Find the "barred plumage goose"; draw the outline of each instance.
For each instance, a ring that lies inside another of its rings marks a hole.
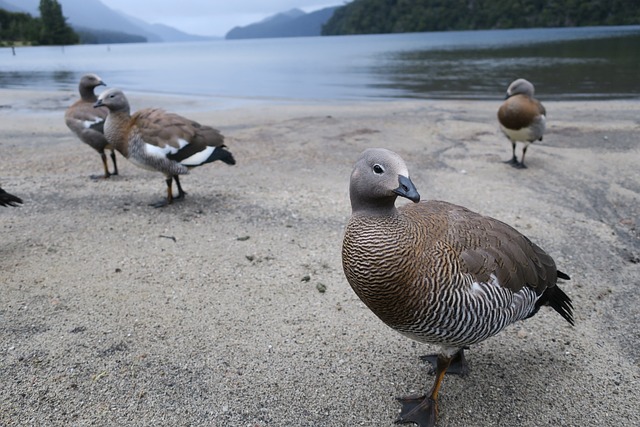
[[[230,165],[235,165],[235,158],[225,148],[223,135],[216,129],[203,125],[179,115],[155,108],[142,109],[131,115],[129,102],[122,91],[118,89],[110,89],[101,93],[94,107],[106,107],[110,110],[105,123],[105,135],[108,141],[125,157],[140,167],[161,172],[166,175],[167,198],[151,205],[158,207],[166,206],[176,200],[183,199],[186,193],[181,186],[178,175],[187,174],[189,169],[218,160]],[[172,188],[172,180],[175,180],[179,193],[177,197],[173,197]]]
[[[108,113],[107,108],[94,108],[93,104],[97,101],[97,97],[94,91],[96,87],[106,85],[102,79],[95,74],[86,74],[81,77],[78,88],[81,98],[71,105],[65,112],[65,122],[68,128],[83,142],[89,145],[100,154],[103,163],[104,171],[104,175],[92,175],[91,179],[108,178],[112,175],[118,175],[116,156],[113,148],[108,142],[103,133],[104,123]],[[105,150],[110,150],[114,169],[113,173],[109,172]]]
[[[396,153],[383,149],[369,149],[364,151],[354,166],[350,181],[350,194],[352,214],[345,231],[342,252],[343,269],[348,281],[359,298],[385,323],[399,332],[415,340],[440,346],[440,353],[435,356],[436,380],[428,396],[399,398],[403,406],[398,423],[412,422],[424,427],[434,426],[437,413],[437,395],[445,373],[449,368],[461,373],[467,371],[462,349],[493,336],[513,322],[531,317],[544,305],[550,306],[570,323],[574,324],[571,300],[556,284],[558,278],[569,279],[567,275],[557,270],[553,259],[529,239],[505,223],[473,212],[463,207],[441,201],[420,202],[420,196],[410,178],[406,164]],[[395,201],[399,195],[416,203],[396,208]]]
[[[498,119],[500,124],[500,128],[510,141],[512,145],[512,158],[507,163],[517,168],[526,168],[524,160],[527,149],[530,144],[537,140],[542,141],[546,126],[546,111],[544,107],[538,100],[534,98],[534,85],[525,79],[520,78],[512,82],[507,89],[506,99],[498,110]],[[524,143],[521,160],[518,161],[516,155],[516,143],[519,141]]]

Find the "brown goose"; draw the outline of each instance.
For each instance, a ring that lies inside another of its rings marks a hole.
[[[235,165],[235,160],[230,152],[225,150],[224,137],[218,130],[183,117],[160,109],[146,108],[131,115],[129,102],[122,91],[118,89],[110,89],[101,93],[94,107],[107,107],[109,111],[105,124],[105,135],[108,141],[125,157],[141,168],[163,172],[166,176],[167,198],[151,205],[161,207],[184,198],[185,194],[181,186],[178,175],[187,174],[189,169],[218,160],[231,165]],[[175,179],[179,193],[177,197],[172,196],[172,183]]]
[[[16,207],[18,204],[22,204],[23,203],[22,199],[18,197],[6,192],[4,189],[0,188],[0,206],[6,207],[8,206],[12,207]]]
[[[399,398],[403,407],[397,423],[415,423],[423,427],[434,427],[437,414],[437,395],[445,373],[449,369],[459,373],[467,371],[462,349],[495,335],[511,323],[534,316],[542,305],[550,306],[573,325],[572,301],[556,284],[557,278],[570,279],[567,275],[557,270],[553,259],[525,236],[501,221],[475,213],[463,207],[441,201],[419,202],[420,196],[410,178],[406,164],[396,153],[383,149],[367,149],[358,159],[351,174],[350,191],[352,214],[346,228],[342,250],[343,269],[348,281],[361,300],[385,323],[402,334],[418,341],[441,346],[439,354],[435,355],[436,379],[428,396]],[[416,203],[396,208],[395,201],[399,195]]]
[[[104,123],[108,113],[107,108],[93,108],[94,103],[98,100],[93,90],[99,86],[106,85],[100,77],[94,74],[87,74],[81,77],[79,84],[79,92],[81,98],[71,105],[65,112],[65,122],[68,127],[79,139],[93,148],[100,154],[103,163],[104,171],[104,175],[92,175],[91,179],[108,178],[112,175],[118,175],[115,152],[103,134]],[[114,172],[110,174],[104,149],[112,150],[110,156],[113,162]]]
[[[507,91],[506,99],[498,110],[498,118],[501,130],[509,139],[512,145],[512,157],[507,163],[517,168],[526,168],[524,161],[525,155],[529,144],[537,140],[542,141],[546,125],[546,111],[544,107],[538,100],[534,98],[534,85],[525,79],[517,79],[510,84]],[[518,161],[516,155],[516,143],[519,141],[524,143],[521,161]]]

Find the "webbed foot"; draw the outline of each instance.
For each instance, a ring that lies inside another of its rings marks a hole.
[[[504,161],[504,163],[508,164],[514,167],[520,163],[514,155],[510,160]]]
[[[163,199],[159,201],[154,203],[150,203],[149,206],[151,206],[155,208],[159,208],[167,206],[172,203],[167,199]]]
[[[512,165],[514,168],[519,169],[525,169],[528,167],[522,162],[517,162],[517,163]]]
[[[424,396],[406,396],[408,397],[396,398],[402,405],[401,413],[395,423],[398,424],[403,424],[414,423],[421,427],[434,427],[437,416],[437,402],[430,397]]]
[[[90,179],[95,181],[108,179],[113,174],[104,174],[100,175],[90,175]]]

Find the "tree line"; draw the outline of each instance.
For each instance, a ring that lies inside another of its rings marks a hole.
[[[40,0],[39,8],[40,14],[40,18],[35,18],[26,13],[18,13],[0,9],[0,44],[11,45],[19,44],[36,45],[62,45],[75,44],[79,43],[80,39],[77,33],[67,24],[66,19],[63,15],[61,6],[57,0]]]
[[[350,3],[337,9],[330,20],[323,26],[322,35],[368,34],[460,30],[526,28],[619,25],[640,25],[640,2],[636,0],[448,0],[354,0]]]

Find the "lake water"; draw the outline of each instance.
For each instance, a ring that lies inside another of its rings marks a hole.
[[[110,85],[128,91],[205,96],[231,100],[342,100],[382,98],[496,99],[502,97],[509,82],[518,77],[525,77],[536,85],[537,94],[543,99],[623,99],[640,97],[640,26],[446,32],[356,36],[235,40],[181,43],[92,45],[18,48],[14,57],[10,48],[0,48],[0,88],[22,88],[75,89],[80,76],[87,72],[96,72]]]

